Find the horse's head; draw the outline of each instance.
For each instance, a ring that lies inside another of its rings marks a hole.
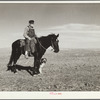
[[[51,42],[51,46],[54,50],[55,53],[59,52],[59,43],[58,45],[59,41],[58,39],[59,35],[60,34],[54,35],[56,34],[50,34],[49,37],[50,35]]]

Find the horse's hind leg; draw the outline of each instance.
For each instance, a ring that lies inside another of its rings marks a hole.
[[[13,57],[11,55],[9,63],[7,65],[7,71],[10,70],[13,63]]]
[[[11,56],[9,62],[7,65],[8,67],[11,66],[12,66],[13,60],[12,54]]]
[[[17,61],[19,58],[21,54],[22,53],[16,53],[16,56],[14,58],[13,68],[13,72],[16,73],[17,72],[16,69],[16,65]]]
[[[13,65],[14,57],[15,55],[13,47],[12,50],[9,62],[7,65],[7,67],[8,69],[6,70],[10,70],[12,65]]]

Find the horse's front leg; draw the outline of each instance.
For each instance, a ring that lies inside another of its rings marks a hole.
[[[40,72],[39,71],[40,63],[40,59],[35,59],[34,57],[34,63],[33,72],[33,76],[35,74],[39,74]]]
[[[36,59],[34,57],[34,61],[32,71],[32,75],[36,74],[35,73],[35,70],[36,66],[35,68],[36,64]]]

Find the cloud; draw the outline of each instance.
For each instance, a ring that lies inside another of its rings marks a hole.
[[[100,44],[99,46],[100,40],[100,26],[91,24],[92,25],[80,24],[64,24],[66,25],[56,26],[50,27],[46,29],[42,29],[41,31],[42,32],[38,34],[42,35],[46,35],[52,33],[57,33],[55,34],[59,33],[60,35],[59,40],[60,40],[59,44],[60,42],[60,47],[63,48],[97,48],[99,47],[100,49]]]
[[[90,25],[84,24],[64,24],[66,25],[55,26],[44,29],[39,30],[39,32],[36,32],[40,35],[44,35],[52,33],[68,34],[72,35],[70,34],[73,34],[71,33],[78,34],[79,36],[83,34],[86,36],[89,34],[97,36],[95,35],[99,36],[98,35],[100,32],[100,26],[91,24]]]
[[[46,36],[51,33],[55,33],[58,34],[58,33],[60,34],[59,39],[60,43],[59,41],[60,48],[100,48],[100,26],[91,24],[92,25],[80,24],[64,24],[66,25],[54,26],[44,29],[36,30],[36,34],[39,36]],[[21,33],[17,32],[15,33],[13,32],[8,35],[10,36],[2,34],[1,40],[2,42],[0,43],[1,47],[10,47],[13,41],[14,41],[20,38],[23,38],[23,34],[20,32]]]
[[[100,26],[96,25],[91,24],[93,25],[80,24],[64,24],[66,25],[56,26],[46,29],[49,30],[50,32],[50,30],[54,31],[67,32],[79,32],[82,31],[80,32],[85,31],[91,32],[96,31],[100,31]]]

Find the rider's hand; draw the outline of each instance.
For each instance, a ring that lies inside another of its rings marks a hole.
[[[34,38],[37,39],[37,37]]]
[[[31,40],[31,38],[28,39]]]

